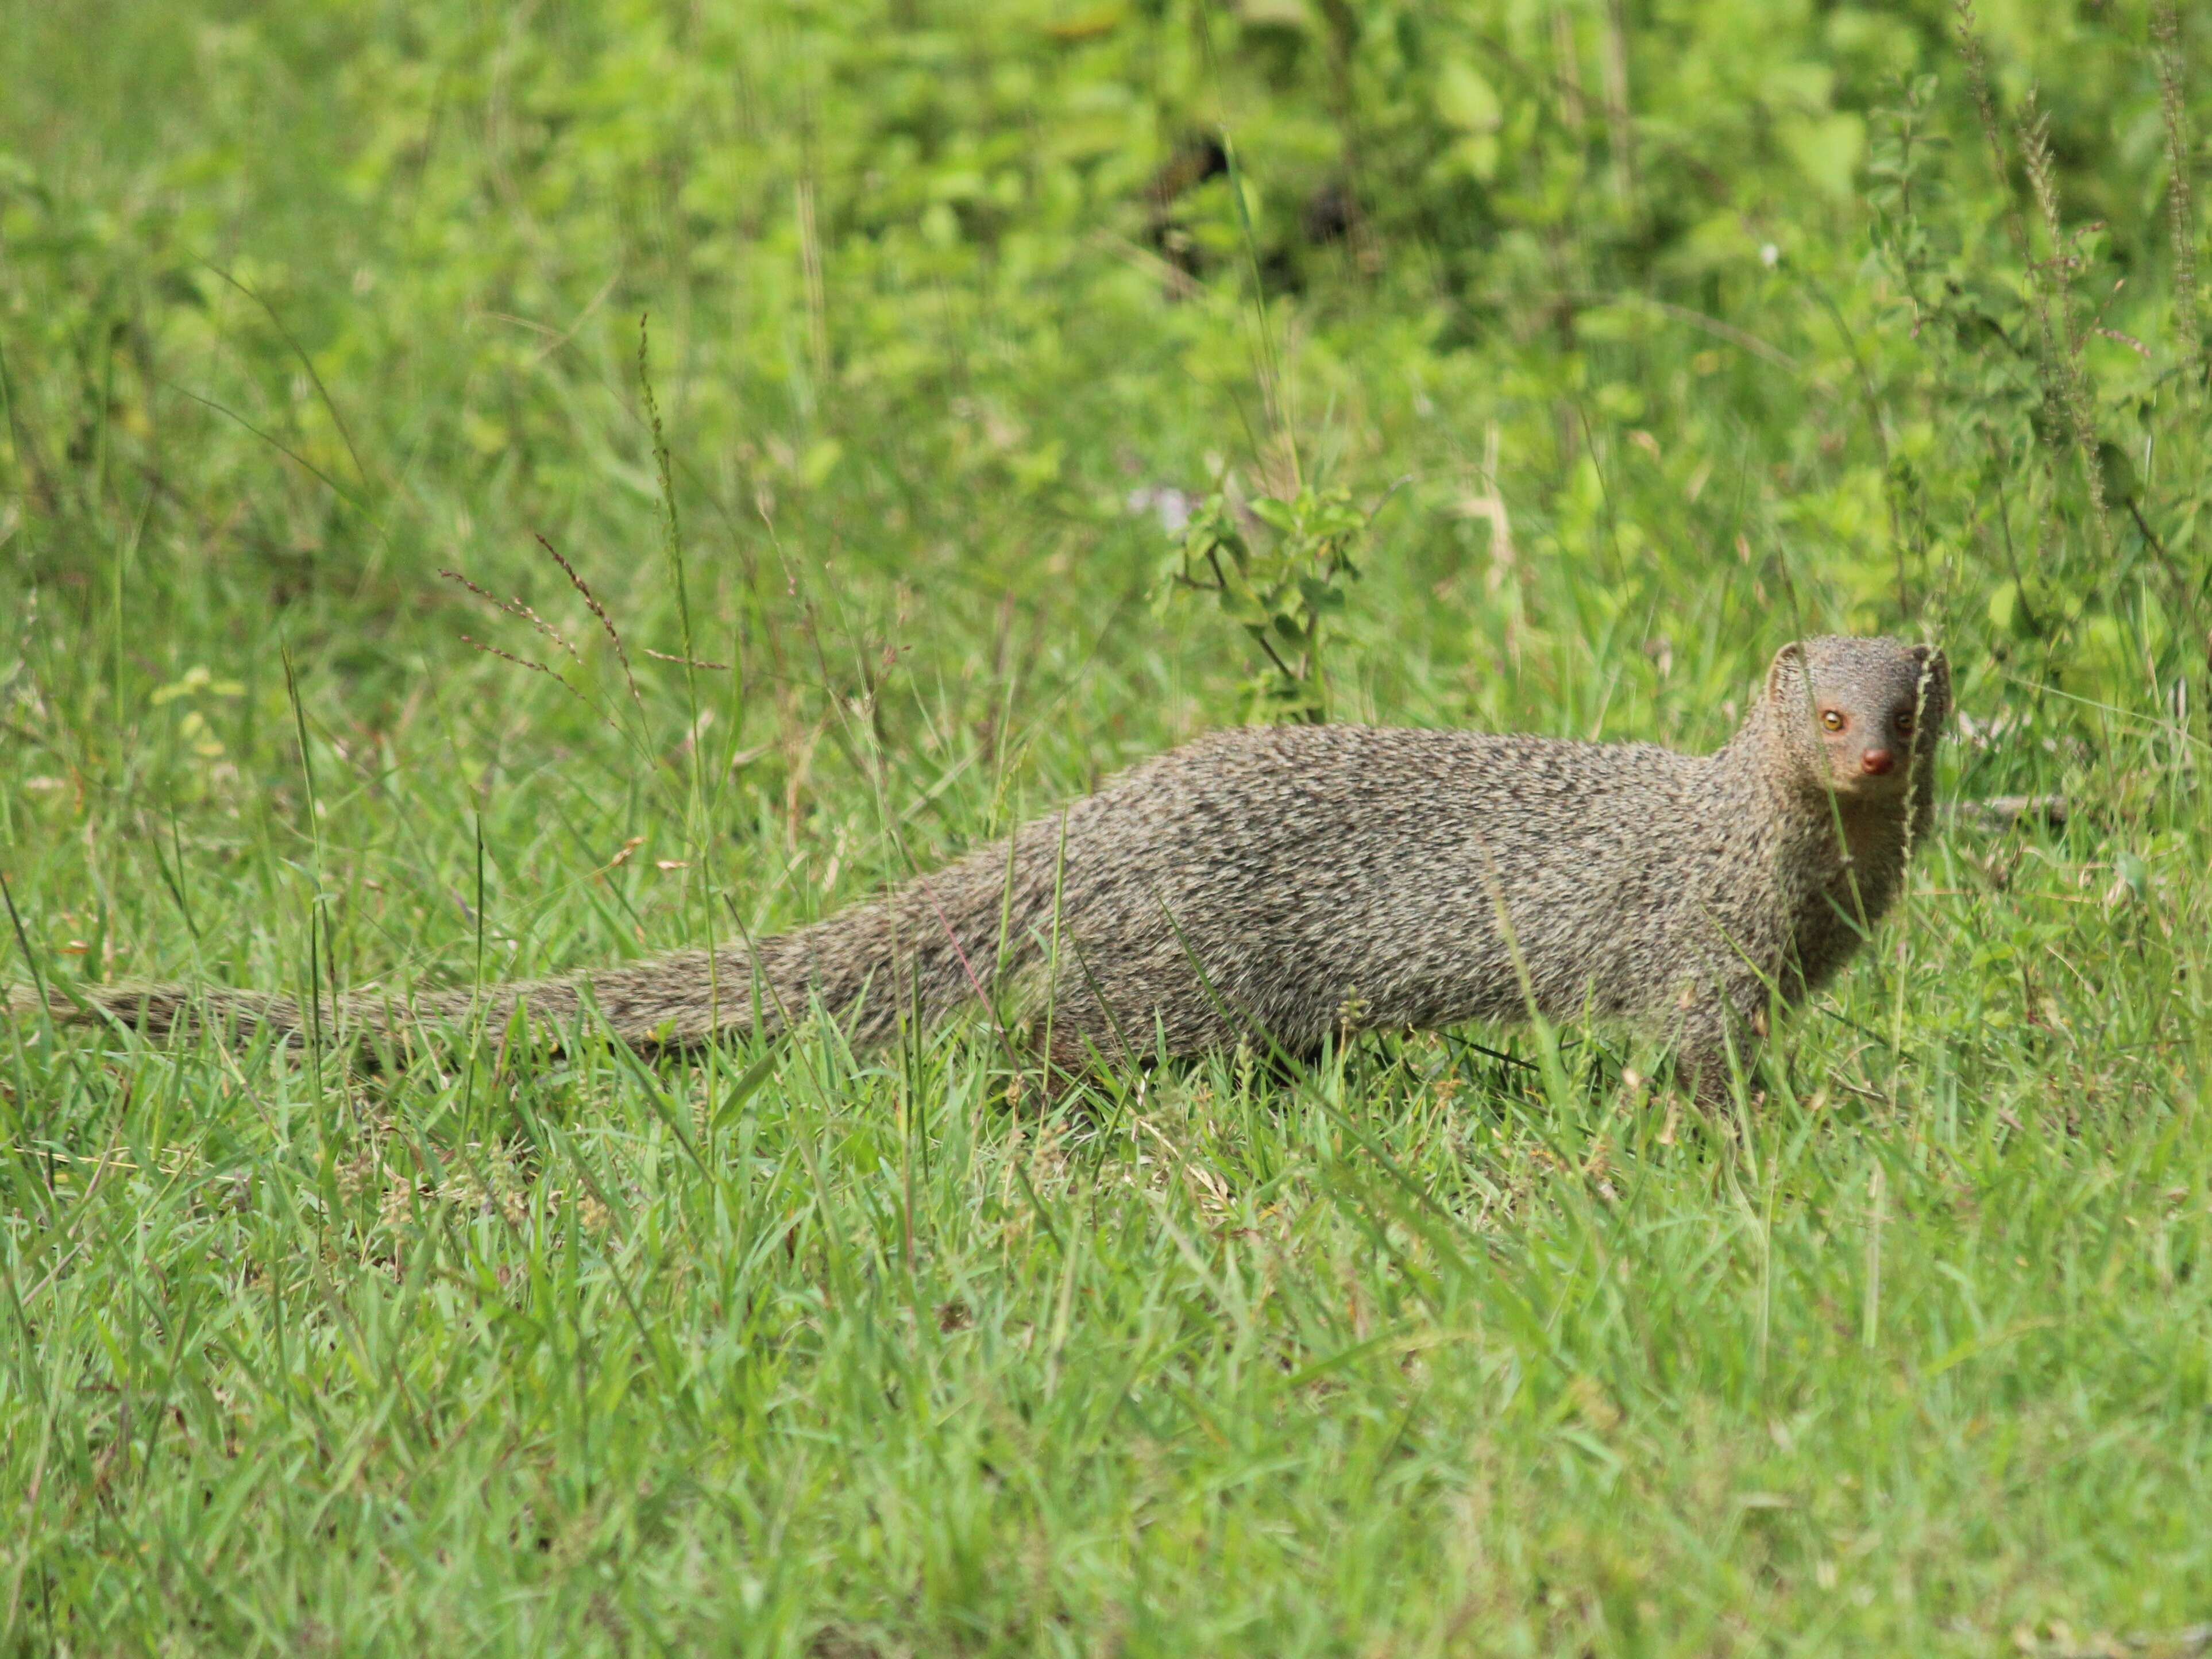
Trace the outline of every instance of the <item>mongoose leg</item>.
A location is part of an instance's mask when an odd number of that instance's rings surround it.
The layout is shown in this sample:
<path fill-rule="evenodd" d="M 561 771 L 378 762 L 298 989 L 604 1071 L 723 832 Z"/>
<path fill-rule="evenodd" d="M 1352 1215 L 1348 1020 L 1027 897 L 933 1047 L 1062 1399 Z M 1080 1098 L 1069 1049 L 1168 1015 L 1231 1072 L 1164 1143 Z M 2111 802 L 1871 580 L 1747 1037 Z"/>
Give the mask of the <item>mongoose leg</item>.
<path fill-rule="evenodd" d="M 1726 1108 L 1732 1100 L 1731 1048 L 1736 1064 L 1747 1077 L 1758 1062 L 1768 1026 L 1766 988 L 1756 976 L 1745 972 L 1726 985 L 1705 990 L 1689 1009 L 1680 1027 L 1676 1047 L 1677 1073 L 1701 1109 L 1711 1111 Z"/>
<path fill-rule="evenodd" d="M 1042 1060 L 1042 1099 L 1048 1109 L 1057 1105 L 1079 1085 L 1094 1078 L 1098 1071 L 1091 1049 L 1076 1036 L 1063 1030 L 1056 1031 Z"/>

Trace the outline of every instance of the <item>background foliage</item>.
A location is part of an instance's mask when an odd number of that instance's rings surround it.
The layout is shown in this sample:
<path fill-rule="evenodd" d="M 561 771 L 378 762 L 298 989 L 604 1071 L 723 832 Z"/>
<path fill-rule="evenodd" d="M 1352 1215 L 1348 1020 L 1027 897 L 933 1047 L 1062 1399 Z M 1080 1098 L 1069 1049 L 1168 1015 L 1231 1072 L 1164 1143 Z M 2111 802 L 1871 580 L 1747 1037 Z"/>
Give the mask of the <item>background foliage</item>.
<path fill-rule="evenodd" d="M 1111 1085 L 1065 1116 L 1009 1110 L 991 1046 L 960 1031 L 874 1063 L 822 1036 L 649 1074 L 609 1054 L 518 1077 L 488 1048 L 374 1084 L 270 1055 L 10 1032 L 0 1222 L 0 1605 L 27 1650 L 704 1645 L 764 1652 L 1555 1652 L 2198 1650 L 2212 1585 L 2205 1042 L 2206 321 L 2195 279 L 2212 112 L 2207 19 L 2121 1 L 1868 7 L 1775 0 L 1139 0 L 43 6 L 0 0 L 0 837 L 21 949 L 40 974 L 344 987 L 543 972 L 806 919 L 1206 726 L 1259 712 L 1717 743 L 1773 647 L 1804 630 L 1883 629 L 1945 642 L 1962 693 L 1946 795 L 2066 794 L 2065 825 L 1948 830 L 1886 945 L 1808 1021 L 1763 1104 L 1711 1127 L 1644 1097 L 1609 1036 L 1527 1041 L 1376 1042 L 1279 1091 L 1227 1073 Z M 1207 537 L 1241 538 L 1256 573 L 1216 601 L 1174 588 Z M 1317 645 L 1278 674 L 1253 639 Z"/>

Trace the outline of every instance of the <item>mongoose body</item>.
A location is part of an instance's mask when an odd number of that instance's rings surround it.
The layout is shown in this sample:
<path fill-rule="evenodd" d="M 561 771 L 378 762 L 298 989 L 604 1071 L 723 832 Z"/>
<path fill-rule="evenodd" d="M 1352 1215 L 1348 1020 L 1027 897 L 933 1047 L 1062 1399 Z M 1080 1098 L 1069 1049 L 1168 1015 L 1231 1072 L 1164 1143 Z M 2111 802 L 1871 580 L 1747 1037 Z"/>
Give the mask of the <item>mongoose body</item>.
<path fill-rule="evenodd" d="M 726 1030 L 786 1025 L 818 1006 L 866 1045 L 1003 989 L 1049 1029 L 1058 1064 L 1193 1054 L 1239 1045 L 1310 1055 L 1334 1033 L 1526 1017 L 1624 1018 L 1674 1039 L 1701 1094 L 1723 1086 L 1730 1045 L 1747 1060 L 1770 1005 L 1796 1003 L 1836 972 L 1897 896 L 1909 854 L 1932 821 L 1932 750 L 1950 696 L 1941 655 L 1892 641 L 1832 638 L 1784 647 L 1742 728 L 1717 753 L 1692 757 L 1655 746 L 1346 725 L 1220 732 L 1140 765 L 1000 842 L 810 927 L 708 954 L 696 951 L 573 976 L 413 998 L 416 1018 L 514 1013 L 567 1029 L 589 1003 L 617 1033 L 643 1045 L 693 1047 Z M 163 1031 L 202 1008 L 298 1029 L 301 1011 L 282 997 L 117 988 L 91 994 L 112 1014 Z M 364 993 L 330 1013 L 378 1025 L 398 1022 L 385 999 Z"/>

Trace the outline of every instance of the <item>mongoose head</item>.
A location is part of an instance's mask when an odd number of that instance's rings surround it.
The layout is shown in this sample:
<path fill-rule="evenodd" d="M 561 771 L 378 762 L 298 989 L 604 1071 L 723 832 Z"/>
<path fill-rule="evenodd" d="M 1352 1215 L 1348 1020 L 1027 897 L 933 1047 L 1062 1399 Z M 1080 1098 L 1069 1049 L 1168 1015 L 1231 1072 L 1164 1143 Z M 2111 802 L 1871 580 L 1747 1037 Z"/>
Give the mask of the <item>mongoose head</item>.
<path fill-rule="evenodd" d="M 1792 643 L 1778 651 L 1768 672 L 1766 695 L 1788 751 L 1806 780 L 1839 796 L 1881 799 L 1902 797 L 1915 787 L 1927 787 L 1923 763 L 1931 755 L 1951 704 L 1948 665 L 1940 651 L 1890 639 L 1828 636 Z"/>

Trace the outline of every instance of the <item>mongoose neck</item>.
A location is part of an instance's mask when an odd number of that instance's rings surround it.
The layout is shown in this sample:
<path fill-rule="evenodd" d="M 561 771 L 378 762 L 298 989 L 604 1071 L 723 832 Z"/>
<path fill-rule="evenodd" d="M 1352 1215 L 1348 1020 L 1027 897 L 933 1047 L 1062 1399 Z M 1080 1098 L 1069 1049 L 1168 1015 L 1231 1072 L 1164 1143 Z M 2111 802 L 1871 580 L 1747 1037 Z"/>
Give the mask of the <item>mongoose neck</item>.
<path fill-rule="evenodd" d="M 1721 774 L 1768 810 L 1784 816 L 1806 811 L 1827 812 L 1827 793 L 1792 750 L 1770 702 L 1760 700 L 1733 736 L 1713 757 Z"/>

